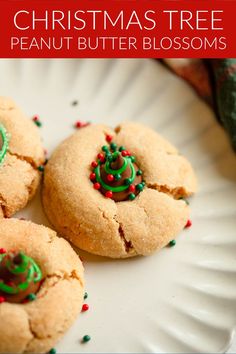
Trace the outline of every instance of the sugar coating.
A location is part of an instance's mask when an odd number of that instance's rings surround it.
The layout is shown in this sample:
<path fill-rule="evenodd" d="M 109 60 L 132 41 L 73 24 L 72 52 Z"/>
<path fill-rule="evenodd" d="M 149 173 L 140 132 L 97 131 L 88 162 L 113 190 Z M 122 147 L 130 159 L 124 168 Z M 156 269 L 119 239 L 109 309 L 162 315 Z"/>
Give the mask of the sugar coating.
<path fill-rule="evenodd" d="M 43 192 L 43 201 L 45 212 L 57 231 L 78 247 L 89 252 L 114 258 L 124 258 L 139 255 L 148 255 L 168 244 L 184 227 L 189 217 L 189 206 L 182 200 L 178 200 L 179 197 L 188 197 L 196 191 L 196 177 L 190 164 L 171 144 L 155 132 L 147 127 L 137 123 L 125 122 L 113 130 L 104 125 L 91 125 L 78 131 L 60 144 L 53 154 L 45 169 Z M 135 155 L 138 167 L 143 171 L 143 176 L 146 186 L 134 201 L 123 201 L 117 203 L 110 199 L 105 198 L 100 192 L 94 189 L 89 177 L 91 170 L 90 165 L 105 144 L 107 134 L 112 135 L 114 142 L 125 147 Z"/>

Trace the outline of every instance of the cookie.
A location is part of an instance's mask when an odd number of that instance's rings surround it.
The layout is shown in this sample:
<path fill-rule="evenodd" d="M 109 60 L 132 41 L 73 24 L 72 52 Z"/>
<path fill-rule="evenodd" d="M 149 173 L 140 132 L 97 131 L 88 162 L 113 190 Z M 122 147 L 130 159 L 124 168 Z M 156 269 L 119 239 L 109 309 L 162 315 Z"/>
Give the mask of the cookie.
<path fill-rule="evenodd" d="M 57 147 L 45 169 L 43 192 L 42 196 L 44 208 L 49 220 L 58 232 L 78 247 L 94 254 L 116 258 L 124 258 L 139 255 L 148 255 L 165 246 L 183 229 L 189 217 L 189 207 L 183 199 L 188 197 L 196 191 L 196 178 L 192 168 L 188 161 L 178 153 L 177 149 L 153 130 L 141 124 L 125 122 L 113 130 L 103 125 L 91 125 L 79 130 Z M 122 189 L 123 195 L 116 198 Z M 122 159 L 122 163 L 116 161 Z"/>
<path fill-rule="evenodd" d="M 44 163 L 45 159 L 44 153 L 38 129 L 32 121 L 27 118 L 11 99 L 0 96 L 0 217 L 9 217 L 25 206 L 35 193 L 40 181 L 40 173 L 37 168 Z"/>
<path fill-rule="evenodd" d="M 0 339 L 0 353 L 46 353 L 54 346 L 56 341 L 61 337 L 74 321 L 81 310 L 83 299 L 84 290 L 83 267 L 78 257 L 66 240 L 57 237 L 55 232 L 48 228 L 31 222 L 14 219 L 0 219 L 0 233 L 1 259 L 4 261 L 3 255 L 7 252 L 5 258 L 8 257 L 8 271 L 17 273 L 15 278 L 12 279 L 14 284 L 7 282 L 8 287 L 16 289 L 16 284 L 24 290 L 23 284 L 25 284 L 24 269 L 19 272 L 19 267 L 23 267 L 22 262 L 28 261 L 24 267 L 33 267 L 33 283 L 37 285 L 36 288 L 30 288 L 33 293 L 29 293 L 25 301 L 9 298 L 9 294 L 4 297 L 3 292 L 3 287 L 0 286 L 1 291 L 0 300 L 0 320 L 1 324 Z M 9 252 L 15 256 L 9 260 Z M 5 265 L 5 262 L 0 270 L 1 275 Z M 15 279 L 21 275 L 21 282 Z M 19 260 L 19 252 L 23 258 Z"/>

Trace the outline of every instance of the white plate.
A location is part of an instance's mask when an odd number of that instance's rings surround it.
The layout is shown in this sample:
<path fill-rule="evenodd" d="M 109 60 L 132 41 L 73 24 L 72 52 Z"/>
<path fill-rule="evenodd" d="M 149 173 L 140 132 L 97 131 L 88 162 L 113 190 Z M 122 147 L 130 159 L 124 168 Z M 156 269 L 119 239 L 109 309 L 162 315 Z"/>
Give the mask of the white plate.
<path fill-rule="evenodd" d="M 236 180 L 235 157 L 231 150 L 226 135 L 216 122 L 212 112 L 182 81 L 175 77 L 158 63 L 151 60 L 0 60 L 0 91 L 2 95 L 12 96 L 23 108 L 29 116 L 39 114 L 43 123 L 42 133 L 45 147 L 51 152 L 61 140 L 73 132 L 73 124 L 76 119 L 116 125 L 120 120 L 127 119 L 143 122 L 160 132 L 179 148 L 181 152 L 189 158 L 197 172 L 200 188 L 199 192 L 191 201 L 193 226 L 179 235 L 176 246 L 172 248 L 166 248 L 150 257 L 118 261 L 109 260 L 82 253 L 85 261 L 89 311 L 81 314 L 74 325 L 57 346 L 59 353 L 98 352 L 125 353 L 190 352 L 224 352 L 230 343 L 236 321 Z M 39 223 L 48 224 L 41 208 L 39 194 L 20 215 Z M 91 334 L 92 340 L 84 345 L 79 342 L 84 334 Z M 71 102 L 76 99 L 80 100 L 78 106 L 72 106 Z"/>

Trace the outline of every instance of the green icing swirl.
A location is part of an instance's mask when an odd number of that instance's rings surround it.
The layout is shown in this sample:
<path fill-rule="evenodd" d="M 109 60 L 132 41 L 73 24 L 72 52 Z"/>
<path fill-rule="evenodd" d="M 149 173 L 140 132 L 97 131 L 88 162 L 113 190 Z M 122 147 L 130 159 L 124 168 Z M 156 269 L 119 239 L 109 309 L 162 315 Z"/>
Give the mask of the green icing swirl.
<path fill-rule="evenodd" d="M 105 183 L 102 179 L 100 173 L 100 166 L 97 166 L 94 171 L 96 175 L 96 179 L 101 185 L 105 190 L 109 190 L 113 192 L 122 192 L 128 189 L 129 187 L 129 185 L 124 185 L 113 187 Z M 131 169 L 131 175 L 130 179 L 132 184 L 135 178 L 136 174 L 135 168 L 131 162 L 129 157 L 125 157 L 124 160 L 125 161 L 123 165 L 120 170 L 113 170 L 108 169 L 108 171 L 112 171 L 112 174 L 116 174 L 121 172 L 119 171 L 125 169 L 129 165 Z M 126 166 L 124 169 L 124 164 Z M 105 163 L 107 164 L 108 163 L 109 165 L 109 162 Z M 107 173 L 107 168 L 106 171 Z"/>
<path fill-rule="evenodd" d="M 2 147 L 0 151 L 0 166 L 3 162 L 8 149 L 9 143 L 8 135 L 6 130 L 4 126 L 0 123 L 0 133 L 3 143 Z"/>
<path fill-rule="evenodd" d="M 126 169 L 128 165 L 128 159 L 126 158 L 124 158 L 124 162 L 121 168 L 117 170 L 113 170 L 111 167 L 111 163 L 113 162 L 106 161 L 105 168 L 106 173 L 114 175 L 115 174 L 122 174 Z M 116 153 L 114 153 L 113 156 L 116 156 Z"/>

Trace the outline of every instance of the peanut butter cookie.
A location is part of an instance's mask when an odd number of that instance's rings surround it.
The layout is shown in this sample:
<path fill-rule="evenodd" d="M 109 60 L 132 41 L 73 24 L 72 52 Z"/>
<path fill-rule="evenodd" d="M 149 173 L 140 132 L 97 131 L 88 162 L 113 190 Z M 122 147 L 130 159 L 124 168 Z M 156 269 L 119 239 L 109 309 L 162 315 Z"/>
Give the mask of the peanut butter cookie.
<path fill-rule="evenodd" d="M 81 249 L 100 255 L 116 258 L 123 258 L 138 255 L 148 255 L 165 246 L 184 228 L 189 216 L 189 207 L 183 199 L 194 193 L 196 189 L 196 177 L 190 164 L 171 144 L 151 129 L 140 124 L 125 122 L 113 130 L 103 125 L 91 125 L 81 129 L 62 143 L 55 151 L 45 169 L 43 193 L 43 201 L 45 212 L 57 231 Z"/>

